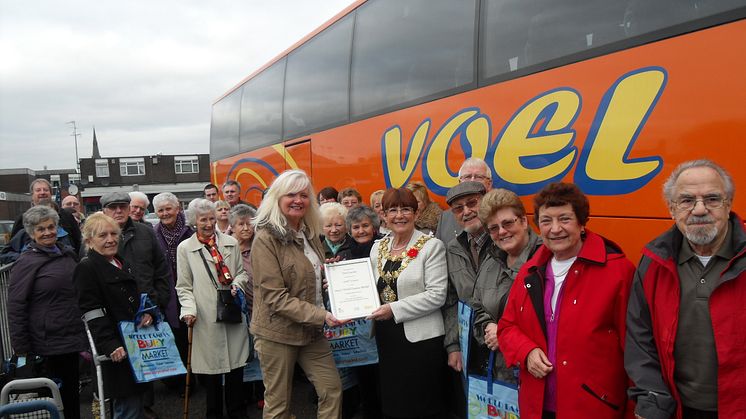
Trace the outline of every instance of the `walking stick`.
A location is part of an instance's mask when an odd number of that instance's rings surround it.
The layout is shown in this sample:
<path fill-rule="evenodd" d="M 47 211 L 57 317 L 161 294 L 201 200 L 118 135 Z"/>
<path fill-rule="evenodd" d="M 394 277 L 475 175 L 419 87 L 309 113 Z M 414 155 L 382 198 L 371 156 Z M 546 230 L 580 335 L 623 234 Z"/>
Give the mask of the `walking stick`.
<path fill-rule="evenodd" d="M 183 418 L 188 419 L 190 388 L 191 364 L 192 350 L 193 324 L 188 327 L 188 352 L 186 370 L 187 370 L 186 379 L 185 391 L 184 396 L 184 414 Z"/>

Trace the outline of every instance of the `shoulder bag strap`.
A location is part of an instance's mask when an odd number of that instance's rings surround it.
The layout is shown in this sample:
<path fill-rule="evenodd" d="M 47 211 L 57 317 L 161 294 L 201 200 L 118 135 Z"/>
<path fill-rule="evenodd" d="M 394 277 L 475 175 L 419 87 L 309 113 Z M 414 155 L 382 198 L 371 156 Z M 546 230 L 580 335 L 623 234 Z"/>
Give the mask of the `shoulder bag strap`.
<path fill-rule="evenodd" d="M 219 288 L 215 279 L 211 271 L 204 255 L 202 251 L 202 249 L 198 251 L 209 276 L 214 285 L 216 290 L 220 289 Z"/>

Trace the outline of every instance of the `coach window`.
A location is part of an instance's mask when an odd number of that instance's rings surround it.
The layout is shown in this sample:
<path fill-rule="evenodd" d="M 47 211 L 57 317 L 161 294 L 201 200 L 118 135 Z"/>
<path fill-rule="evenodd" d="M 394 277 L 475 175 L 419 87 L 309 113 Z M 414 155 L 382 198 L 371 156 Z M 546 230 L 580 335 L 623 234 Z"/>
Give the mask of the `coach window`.
<path fill-rule="evenodd" d="M 239 150 L 239 122 L 241 93 L 242 89 L 239 88 L 213 105 L 212 117 L 210 133 L 210 151 L 211 159 L 214 160 L 238 154 Z"/>
<path fill-rule="evenodd" d="M 476 1 L 428 0 L 410 0 L 406 1 L 383 1 L 366 3 L 358 8 L 355 29 L 352 62 L 351 86 L 352 116 L 357 117 L 374 114 L 405 104 L 410 104 L 443 96 L 474 81 L 474 63 L 476 8 Z"/>
<path fill-rule="evenodd" d="M 281 140 L 282 130 L 282 108 L 283 80 L 285 69 L 285 59 L 277 62 L 244 84 L 241 103 L 240 142 L 240 152 L 249 151 L 265 145 L 273 144 Z"/>
<path fill-rule="evenodd" d="M 319 34 L 288 56 L 285 85 L 284 114 L 284 138 L 291 138 L 311 131 L 325 128 L 348 120 L 349 65 L 352 33 L 352 16 L 348 16 Z"/>

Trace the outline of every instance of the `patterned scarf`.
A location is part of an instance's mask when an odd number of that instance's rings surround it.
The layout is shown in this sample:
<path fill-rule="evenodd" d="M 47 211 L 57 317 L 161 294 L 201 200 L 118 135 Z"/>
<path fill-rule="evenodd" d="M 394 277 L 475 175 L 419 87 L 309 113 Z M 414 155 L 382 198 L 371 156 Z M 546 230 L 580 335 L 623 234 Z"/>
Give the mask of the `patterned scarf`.
<path fill-rule="evenodd" d="M 156 226 L 156 230 L 162 235 L 166 244 L 166 250 L 169 261 L 175 272 L 176 264 L 176 253 L 180 238 L 186 228 L 185 217 L 183 211 L 179 211 L 174 224 L 172 228 L 167 227 L 161 223 Z"/>
<path fill-rule="evenodd" d="M 218 281 L 223 285 L 230 285 L 233 280 L 231 273 L 225 264 L 223 258 L 218 249 L 216 243 L 216 237 L 215 233 L 210 239 L 203 239 L 197 234 L 198 240 L 209 250 L 215 264 L 218 275 Z"/>

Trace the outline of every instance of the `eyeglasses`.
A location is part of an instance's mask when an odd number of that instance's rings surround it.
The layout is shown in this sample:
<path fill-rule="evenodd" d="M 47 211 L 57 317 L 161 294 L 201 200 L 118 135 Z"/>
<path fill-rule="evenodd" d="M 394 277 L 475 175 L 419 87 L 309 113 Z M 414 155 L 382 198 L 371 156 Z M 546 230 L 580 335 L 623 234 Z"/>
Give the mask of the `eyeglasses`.
<path fill-rule="evenodd" d="M 464 174 L 466 175 L 461 175 L 459 178 L 461 182 L 468 181 L 482 181 L 491 178 L 488 176 L 477 174 Z"/>
<path fill-rule="evenodd" d="M 683 197 L 673 202 L 677 210 L 684 211 L 692 211 L 696 206 L 698 202 L 702 202 L 705 207 L 709 210 L 721 209 L 727 200 L 728 199 L 718 195 L 714 195 L 710 196 L 706 196 L 702 198 L 688 197 Z"/>
<path fill-rule="evenodd" d="M 511 220 L 505 220 L 501 223 L 489 226 L 488 230 L 490 234 L 494 234 L 498 233 L 501 227 L 505 230 L 509 230 L 510 229 L 515 225 L 519 218 L 515 218 Z"/>
<path fill-rule="evenodd" d="M 480 199 L 478 198 L 471 198 L 461 205 L 457 205 L 452 207 L 451 210 L 455 215 L 458 215 L 462 213 L 467 206 L 469 209 L 473 209 L 479 205 Z"/>
<path fill-rule="evenodd" d="M 398 214 L 404 215 L 406 216 L 411 215 L 414 213 L 414 209 L 410 207 L 392 207 L 386 210 L 386 214 L 390 216 L 394 216 Z"/>

